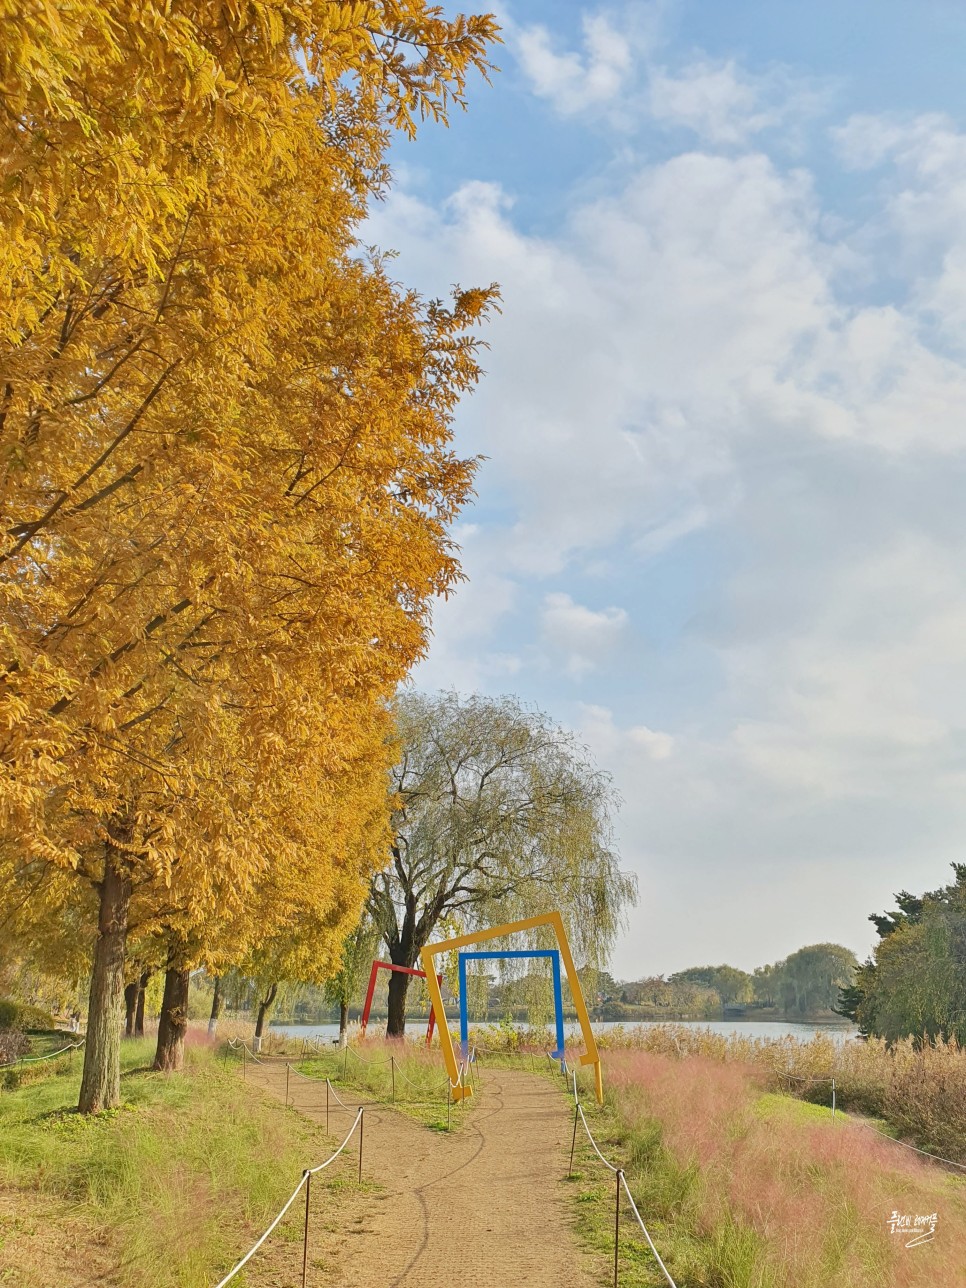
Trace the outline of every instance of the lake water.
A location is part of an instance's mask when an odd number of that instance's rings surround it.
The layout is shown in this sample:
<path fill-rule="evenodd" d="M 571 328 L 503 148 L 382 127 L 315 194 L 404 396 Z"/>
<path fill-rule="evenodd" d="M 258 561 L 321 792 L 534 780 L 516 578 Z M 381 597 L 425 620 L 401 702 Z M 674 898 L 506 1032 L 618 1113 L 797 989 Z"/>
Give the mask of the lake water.
<path fill-rule="evenodd" d="M 720 1020 L 716 1021 L 675 1021 L 674 1025 L 685 1028 L 704 1029 L 719 1034 L 772 1039 L 792 1037 L 800 1041 L 808 1041 L 819 1035 L 827 1036 L 839 1044 L 859 1035 L 857 1028 L 847 1022 L 831 1024 L 813 1024 L 782 1021 L 756 1021 Z M 338 1040 L 338 1023 L 299 1025 L 271 1025 L 271 1031 L 286 1036 L 306 1039 L 320 1037 Z M 627 1029 L 656 1027 L 659 1022 L 642 1022 L 639 1026 L 612 1022 L 597 1022 L 592 1026 L 596 1035 L 620 1027 Z M 406 1031 L 408 1036 L 417 1037 L 426 1033 L 426 1020 L 407 1021 Z M 374 1037 L 383 1035 L 385 1021 L 370 1023 L 369 1034 Z M 580 1035 L 579 1023 L 569 1021 L 564 1027 L 568 1037 Z M 358 1024 L 350 1024 L 350 1036 L 358 1035 Z M 451 1032 L 458 1032 L 458 1021 L 450 1021 Z M 492 1026 L 474 1024 L 470 1027 L 482 1030 Z"/>

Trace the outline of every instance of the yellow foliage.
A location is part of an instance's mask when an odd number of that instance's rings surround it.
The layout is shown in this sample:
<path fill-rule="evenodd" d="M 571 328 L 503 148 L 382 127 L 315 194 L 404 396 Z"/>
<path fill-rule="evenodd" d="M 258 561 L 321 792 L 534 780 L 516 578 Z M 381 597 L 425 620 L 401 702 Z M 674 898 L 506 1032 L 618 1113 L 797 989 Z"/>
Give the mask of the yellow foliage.
<path fill-rule="evenodd" d="M 460 574 L 446 526 L 470 494 L 474 465 L 450 451 L 450 419 L 457 399 L 479 376 L 471 328 L 494 302 L 493 289 L 458 292 L 452 307 L 424 303 L 392 282 L 378 257 L 363 255 L 354 235 L 368 199 L 384 185 L 387 135 L 462 104 L 469 71 L 485 71 L 495 28 L 490 17 L 445 19 L 421 0 L 222 2 L 0 0 L 0 172 L 5 196 L 0 280 L 0 835 L 8 847 L 98 884 L 108 862 L 145 900 L 144 917 L 198 930 L 217 959 L 216 928 L 252 948 L 301 910 L 319 929 L 314 973 L 355 916 L 383 835 L 387 698 L 425 647 L 429 606 Z"/>

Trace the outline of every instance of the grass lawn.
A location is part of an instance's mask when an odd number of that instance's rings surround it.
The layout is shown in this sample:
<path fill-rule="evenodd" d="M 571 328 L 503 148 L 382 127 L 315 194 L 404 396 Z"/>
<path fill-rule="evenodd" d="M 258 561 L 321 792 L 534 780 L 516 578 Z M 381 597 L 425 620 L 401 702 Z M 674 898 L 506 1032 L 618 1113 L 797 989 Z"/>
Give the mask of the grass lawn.
<path fill-rule="evenodd" d="M 123 1048 L 122 1108 L 85 1119 L 74 1112 L 82 1067 L 75 1054 L 72 1068 L 65 1058 L 44 1066 L 45 1074 L 21 1088 L 0 1093 L 0 1281 L 46 1288 L 52 1281 L 42 1253 L 51 1247 L 72 1269 L 68 1282 L 83 1282 L 95 1273 L 121 1288 L 210 1288 L 264 1229 L 296 1185 L 304 1167 L 320 1162 L 332 1151 L 330 1139 L 300 1115 L 253 1091 L 207 1047 L 189 1047 L 183 1076 L 152 1073 L 153 1041 L 126 1041 Z M 333 1202 L 347 1183 L 337 1164 L 326 1176 L 325 1189 Z M 293 1222 L 273 1235 L 276 1256 L 300 1233 Z"/>

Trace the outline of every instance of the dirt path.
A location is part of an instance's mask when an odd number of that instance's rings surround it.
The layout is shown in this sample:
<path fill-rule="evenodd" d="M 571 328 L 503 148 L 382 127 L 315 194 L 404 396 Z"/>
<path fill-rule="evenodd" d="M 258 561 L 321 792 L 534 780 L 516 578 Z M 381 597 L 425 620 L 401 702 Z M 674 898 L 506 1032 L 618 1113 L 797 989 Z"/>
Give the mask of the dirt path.
<path fill-rule="evenodd" d="M 548 1081 L 527 1072 L 484 1069 L 478 1099 L 462 1130 L 451 1135 L 434 1132 L 386 1106 L 367 1107 L 365 1117 L 364 1176 L 379 1183 L 380 1191 L 371 1195 L 349 1227 L 321 1232 L 323 1282 L 354 1288 L 448 1288 L 465 1278 L 503 1288 L 519 1284 L 534 1288 L 592 1288 L 600 1282 L 591 1257 L 581 1251 L 570 1226 L 564 1187 L 572 1125 L 562 1096 Z M 290 1102 L 314 1120 L 325 1122 L 324 1088 L 293 1076 L 290 1080 Z M 264 1065 L 249 1069 L 249 1080 L 282 1098 L 285 1093 L 285 1067 Z M 330 1130 L 337 1135 L 352 1122 L 352 1114 L 333 1110 Z M 339 1094 L 354 1113 L 360 1099 L 340 1089 Z"/>

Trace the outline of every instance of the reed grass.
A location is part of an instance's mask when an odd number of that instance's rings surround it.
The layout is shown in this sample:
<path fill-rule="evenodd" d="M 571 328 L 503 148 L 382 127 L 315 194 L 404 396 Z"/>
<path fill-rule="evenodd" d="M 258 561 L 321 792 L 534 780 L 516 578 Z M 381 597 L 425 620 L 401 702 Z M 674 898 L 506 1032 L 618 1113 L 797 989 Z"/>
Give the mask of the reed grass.
<path fill-rule="evenodd" d="M 737 1062 L 755 1067 L 765 1076 L 769 1089 L 781 1090 L 817 1104 L 830 1105 L 834 1078 L 836 1103 L 844 1109 L 881 1118 L 903 1136 L 922 1148 L 966 1165 L 966 1051 L 954 1041 L 917 1044 L 911 1037 L 890 1045 L 880 1038 L 836 1040 L 822 1034 L 805 1043 L 789 1036 L 774 1039 L 719 1034 L 683 1026 L 663 1025 L 611 1030 L 600 1038 L 602 1049 L 615 1052 L 639 1050 L 678 1059 L 695 1055 L 725 1064 Z"/>
<path fill-rule="evenodd" d="M 898 1136 L 927 1151 L 966 1165 L 966 1051 L 953 1040 L 920 1044 L 909 1038 L 890 1045 L 880 1038 L 837 1040 L 823 1033 L 806 1042 L 787 1035 L 774 1038 L 717 1033 L 705 1028 L 655 1024 L 611 1029 L 597 1036 L 602 1052 L 644 1052 L 676 1059 L 698 1057 L 722 1064 L 736 1063 L 754 1067 L 764 1077 L 767 1090 L 781 1091 L 816 1104 L 831 1106 L 833 1078 L 836 1102 L 840 1108 L 878 1119 Z M 499 1030 L 478 1034 L 490 1050 L 545 1052 L 554 1041 L 547 1029 L 512 1035 Z"/>

